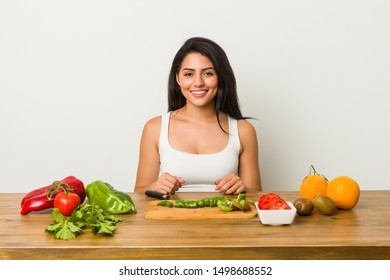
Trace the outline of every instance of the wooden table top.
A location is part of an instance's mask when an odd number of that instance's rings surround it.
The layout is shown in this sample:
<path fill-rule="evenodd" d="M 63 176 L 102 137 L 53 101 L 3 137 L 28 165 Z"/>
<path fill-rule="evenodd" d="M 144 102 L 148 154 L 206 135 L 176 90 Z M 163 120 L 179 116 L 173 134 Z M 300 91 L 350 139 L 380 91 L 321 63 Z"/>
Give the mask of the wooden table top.
<path fill-rule="evenodd" d="M 335 215 L 327 216 L 315 213 L 309 216 L 297 216 L 292 225 L 276 226 L 263 225 L 257 217 L 248 219 L 186 220 L 148 220 L 144 218 L 144 212 L 148 202 L 155 200 L 138 193 L 130 193 L 138 211 L 138 214 L 124 215 L 125 221 L 117 224 L 117 229 L 113 237 L 100 237 L 86 231 L 75 239 L 67 241 L 55 240 L 53 236 L 44 232 L 45 228 L 52 223 L 51 211 L 35 212 L 24 216 L 20 215 L 20 202 L 24 194 L 0 193 L 0 259 L 26 260 L 30 259 L 45 260 L 53 259 L 76 260 L 86 259 L 91 260 L 105 259 L 120 260 L 128 259 L 151 260 L 174 259 L 195 260 L 229 259 L 233 260 L 268 259 L 289 260 L 322 259 L 390 259 L 390 191 L 362 191 L 358 205 L 353 210 L 338 210 Z M 216 196 L 210 193 L 182 193 L 171 197 L 175 199 L 195 199 Z M 298 192 L 276 192 L 288 201 L 294 201 L 298 196 Z M 247 198 L 256 202 L 262 193 L 248 193 Z"/>

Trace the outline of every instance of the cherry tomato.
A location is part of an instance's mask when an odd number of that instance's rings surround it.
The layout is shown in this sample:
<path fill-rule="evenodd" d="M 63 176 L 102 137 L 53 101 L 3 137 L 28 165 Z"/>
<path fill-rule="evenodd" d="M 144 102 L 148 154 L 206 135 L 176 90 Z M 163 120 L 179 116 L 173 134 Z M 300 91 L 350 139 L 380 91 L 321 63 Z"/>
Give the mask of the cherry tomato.
<path fill-rule="evenodd" d="M 54 200 L 54 208 L 58 208 L 62 215 L 66 216 L 70 216 L 75 209 L 80 205 L 80 198 L 78 194 L 72 192 L 64 193 L 66 192 L 62 192 L 58 194 L 57 194 Z"/>

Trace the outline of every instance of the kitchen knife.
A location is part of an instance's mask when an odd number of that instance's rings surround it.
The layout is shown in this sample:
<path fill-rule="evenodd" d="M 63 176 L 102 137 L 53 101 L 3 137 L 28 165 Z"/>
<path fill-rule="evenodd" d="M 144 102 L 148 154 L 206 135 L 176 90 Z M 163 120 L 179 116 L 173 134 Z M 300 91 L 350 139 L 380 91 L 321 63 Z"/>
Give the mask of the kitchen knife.
<path fill-rule="evenodd" d="M 164 194 L 157 192 L 149 190 L 147 190 L 146 192 L 145 190 L 145 195 L 149 196 L 150 197 L 166 200 L 169 200 L 170 199 L 170 195 L 166 194 Z"/>

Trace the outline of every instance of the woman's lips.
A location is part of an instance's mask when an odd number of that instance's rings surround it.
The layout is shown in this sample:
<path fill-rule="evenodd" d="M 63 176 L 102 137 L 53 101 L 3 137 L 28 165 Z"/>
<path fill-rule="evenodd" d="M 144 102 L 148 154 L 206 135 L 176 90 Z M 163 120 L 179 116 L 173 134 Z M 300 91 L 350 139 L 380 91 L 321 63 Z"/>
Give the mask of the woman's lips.
<path fill-rule="evenodd" d="M 209 91 L 207 90 L 194 90 L 190 92 L 196 97 L 202 97 Z"/>

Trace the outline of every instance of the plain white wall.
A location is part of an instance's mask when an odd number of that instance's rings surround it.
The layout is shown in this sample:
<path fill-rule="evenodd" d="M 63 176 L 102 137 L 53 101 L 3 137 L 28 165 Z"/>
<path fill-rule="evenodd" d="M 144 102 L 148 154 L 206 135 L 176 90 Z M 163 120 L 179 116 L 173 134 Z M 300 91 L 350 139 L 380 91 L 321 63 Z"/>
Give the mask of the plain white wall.
<path fill-rule="evenodd" d="M 340 0 L 323 1 L 257 0 L 250 1 L 202 0 L 191 2 L 178 0 L 108 1 L 26 1 L 0 1 L 0 158 L 1 192 L 26 192 L 70 175 L 78 176 L 86 184 L 97 179 L 109 182 L 118 189 L 132 191 L 138 162 L 139 141 L 144 123 L 151 117 L 165 113 L 167 108 L 166 88 L 168 73 L 173 56 L 186 39 L 193 36 L 204 36 L 213 39 L 226 50 L 236 75 L 243 114 L 258 119 L 251 121 L 258 131 L 261 172 L 264 191 L 298 190 L 300 183 L 312 164 L 330 179 L 339 175 L 347 175 L 355 178 L 363 189 L 389 189 L 390 146 L 389 113 L 390 42 L 388 31 L 390 24 L 390 2 L 377 0 L 366 1 Z"/>

